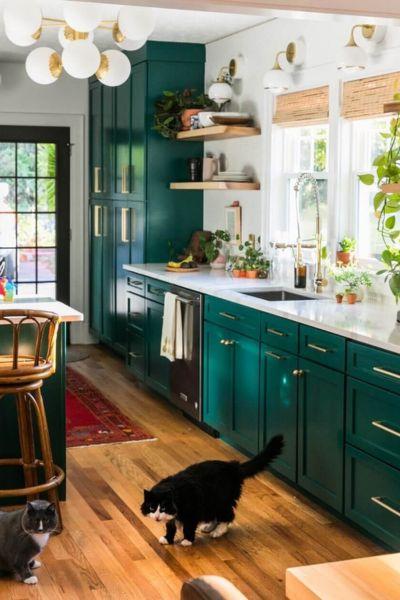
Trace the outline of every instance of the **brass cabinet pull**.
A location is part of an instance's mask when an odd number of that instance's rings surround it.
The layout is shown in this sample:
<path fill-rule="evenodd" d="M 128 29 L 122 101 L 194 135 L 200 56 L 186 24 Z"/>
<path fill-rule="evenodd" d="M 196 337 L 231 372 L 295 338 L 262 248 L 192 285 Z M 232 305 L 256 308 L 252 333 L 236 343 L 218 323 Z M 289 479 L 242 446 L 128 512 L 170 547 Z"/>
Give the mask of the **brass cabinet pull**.
<path fill-rule="evenodd" d="M 283 356 L 282 356 L 270 351 L 266 351 L 265 354 L 266 355 L 271 357 L 277 360 L 283 360 L 287 357 Z"/>
<path fill-rule="evenodd" d="M 221 339 L 220 342 L 221 345 L 230 346 L 235 344 L 235 342 L 236 341 L 232 340 Z"/>
<path fill-rule="evenodd" d="M 94 208 L 94 236 L 97 237 L 101 237 L 102 235 L 100 220 L 100 216 L 102 209 L 103 208 L 99 205 L 95 205 Z"/>
<path fill-rule="evenodd" d="M 129 166 L 123 166 L 122 169 L 121 194 L 128 194 L 129 192 L 128 178 L 129 172 Z"/>
<path fill-rule="evenodd" d="M 128 285 L 131 286 L 142 287 L 143 285 L 143 281 L 139 280 L 134 280 L 128 277 Z"/>
<path fill-rule="evenodd" d="M 94 193 L 100 193 L 102 192 L 100 183 L 101 167 L 97 167 L 94 167 Z"/>
<path fill-rule="evenodd" d="M 320 352 L 323 353 L 328 353 L 329 351 L 329 350 L 323 347 L 310 343 L 308 343 L 307 346 L 308 347 L 315 350 Z"/>
<path fill-rule="evenodd" d="M 136 359 L 137 358 L 142 358 L 143 356 L 143 355 L 132 352 L 129 352 L 129 356 Z"/>
<path fill-rule="evenodd" d="M 129 221 L 128 220 L 129 208 L 121 208 L 121 242 L 124 243 L 129 243 L 129 233 L 128 229 L 129 225 L 128 226 Z"/>
<path fill-rule="evenodd" d="M 285 337 L 287 334 L 284 333 L 275 329 L 271 328 L 267 328 L 267 333 L 270 333 L 277 336 L 281 337 Z"/>
<path fill-rule="evenodd" d="M 292 374 L 295 376 L 300 377 L 304 374 L 304 371 L 300 369 L 297 369 L 293 370 Z"/>
<path fill-rule="evenodd" d="M 392 507 L 385 502 L 384 502 L 382 497 L 376 496 L 375 497 L 371 497 L 371 501 L 375 503 L 383 508 L 389 512 L 390 512 L 398 517 L 400 517 L 400 511 Z"/>
<path fill-rule="evenodd" d="M 397 437 L 400 437 L 400 431 L 398 431 L 386 425 L 381 421 L 374 420 L 371 423 L 373 426 L 386 432 Z"/>
<path fill-rule="evenodd" d="M 390 371 L 387 370 L 380 367 L 373 367 L 373 371 L 378 373 L 381 374 L 386 375 L 393 378 L 400 380 L 400 374 Z"/>
<path fill-rule="evenodd" d="M 235 316 L 225 312 L 219 312 L 219 315 L 232 320 L 236 320 L 239 318 Z"/>

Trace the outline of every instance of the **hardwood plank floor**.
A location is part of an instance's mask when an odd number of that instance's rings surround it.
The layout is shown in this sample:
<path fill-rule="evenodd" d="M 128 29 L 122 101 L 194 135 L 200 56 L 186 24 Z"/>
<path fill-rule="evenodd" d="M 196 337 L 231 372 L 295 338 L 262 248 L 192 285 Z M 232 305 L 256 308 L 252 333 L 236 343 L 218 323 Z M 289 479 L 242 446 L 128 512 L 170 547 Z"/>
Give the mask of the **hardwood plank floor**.
<path fill-rule="evenodd" d="M 197 461 L 211 458 L 224 459 L 244 458 L 239 453 L 221 441 L 212 438 L 200 430 L 166 402 L 145 389 L 126 373 L 121 360 L 98 347 L 91 347 L 89 359 L 71 365 L 96 385 L 126 413 L 156 437 L 158 441 L 74 448 L 68 451 L 68 500 L 63 505 L 65 530 L 62 535 L 52 538 L 42 557 L 44 565 L 38 572 L 39 586 L 28 586 L 5 579 L 0 579 L 0 598 L 6 600 L 50 600 L 121 599 L 170 600 L 179 598 L 180 588 L 185 579 L 203 574 L 218 574 L 226 577 L 236 584 L 249 599 L 284 599 L 284 575 L 287 567 L 359 557 L 382 553 L 383 549 L 337 519 L 269 473 L 262 474 L 246 483 L 234 525 L 225 537 L 214 541 L 201 534 L 193 547 L 161 546 L 158 542 L 163 526 L 142 516 L 139 509 L 144 487 L 150 487 L 159 479 Z"/>

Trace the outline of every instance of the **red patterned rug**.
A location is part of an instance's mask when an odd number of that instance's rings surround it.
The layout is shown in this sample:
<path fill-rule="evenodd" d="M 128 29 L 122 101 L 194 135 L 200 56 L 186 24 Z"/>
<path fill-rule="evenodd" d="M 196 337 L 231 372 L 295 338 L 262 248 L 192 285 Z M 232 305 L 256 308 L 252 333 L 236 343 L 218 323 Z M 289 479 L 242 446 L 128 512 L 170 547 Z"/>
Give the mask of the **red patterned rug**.
<path fill-rule="evenodd" d="M 66 420 L 67 424 L 67 447 L 85 446 L 121 442 L 146 441 L 155 439 L 129 419 L 83 376 L 71 368 L 67 366 Z"/>

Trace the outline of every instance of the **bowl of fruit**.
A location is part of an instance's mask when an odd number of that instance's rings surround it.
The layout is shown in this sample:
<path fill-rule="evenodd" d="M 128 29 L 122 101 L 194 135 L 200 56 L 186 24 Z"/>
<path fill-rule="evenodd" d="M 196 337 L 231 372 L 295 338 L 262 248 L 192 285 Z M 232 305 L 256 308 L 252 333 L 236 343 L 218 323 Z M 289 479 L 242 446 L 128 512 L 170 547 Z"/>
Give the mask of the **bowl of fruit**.
<path fill-rule="evenodd" d="M 198 264 L 194 260 L 192 255 L 187 256 L 187 257 L 180 261 L 174 262 L 176 261 L 170 261 L 167 263 L 166 270 L 172 272 L 180 273 L 184 273 L 190 271 L 198 271 Z"/>

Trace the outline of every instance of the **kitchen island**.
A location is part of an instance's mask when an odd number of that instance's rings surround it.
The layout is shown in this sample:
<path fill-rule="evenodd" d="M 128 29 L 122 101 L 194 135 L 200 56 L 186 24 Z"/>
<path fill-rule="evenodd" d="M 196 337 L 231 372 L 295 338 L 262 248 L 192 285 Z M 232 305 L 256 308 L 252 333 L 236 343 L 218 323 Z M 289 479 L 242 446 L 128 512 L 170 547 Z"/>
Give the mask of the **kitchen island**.
<path fill-rule="evenodd" d="M 61 320 L 57 341 L 57 354 L 56 371 L 54 375 L 44 382 L 43 393 L 51 439 L 54 461 L 65 471 L 66 461 L 65 406 L 66 382 L 66 356 L 67 322 L 83 321 L 83 315 L 74 309 L 60 302 L 39 298 L 29 299 L 17 297 L 13 303 L 0 302 L 0 310 L 12 309 L 48 311 L 57 314 Z M 0 400 L 0 458 L 14 458 L 20 456 L 18 437 L 18 427 L 15 406 L 15 399 L 11 396 L 6 396 Z M 24 487 L 22 470 L 12 467 L 0 468 L 0 489 Z M 0 328 L 0 354 L 6 354 L 10 352 L 12 341 L 11 328 L 3 322 Z M 65 499 L 65 483 L 59 489 L 60 499 Z M 8 498 L 4 500 L 3 504 L 11 504 L 13 499 Z"/>

